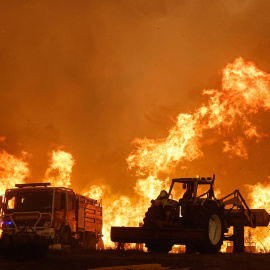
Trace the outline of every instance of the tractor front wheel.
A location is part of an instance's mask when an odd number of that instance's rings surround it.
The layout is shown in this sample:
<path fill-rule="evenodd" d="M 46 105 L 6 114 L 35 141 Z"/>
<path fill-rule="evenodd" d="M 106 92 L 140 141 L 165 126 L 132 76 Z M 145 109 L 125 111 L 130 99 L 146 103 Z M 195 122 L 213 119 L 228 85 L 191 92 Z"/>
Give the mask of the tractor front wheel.
<path fill-rule="evenodd" d="M 220 250 L 223 243 L 224 231 L 224 220 L 223 213 L 215 203 L 205 202 L 205 204 L 195 209 L 192 215 L 191 222 L 191 228 L 202 228 L 206 230 L 205 240 L 200 243 L 196 243 L 194 246 L 199 253 L 216 253 Z"/>
<path fill-rule="evenodd" d="M 143 227 L 153 227 L 157 228 L 158 227 L 162 227 L 162 224 L 166 217 L 164 209 L 162 205 L 159 206 L 153 205 L 152 206 L 148 208 L 148 210 L 145 214 L 145 218 L 143 219 L 144 225 L 143 223 Z"/>
<path fill-rule="evenodd" d="M 143 227 L 158 228 L 163 227 L 163 223 L 166 217 L 164 209 L 162 205 L 158 206 L 154 205 L 152 205 L 148 210 L 145 215 Z M 149 252 L 153 252 L 168 253 L 172 248 L 173 244 L 169 242 L 165 241 L 150 241 L 152 242 L 145 243 L 145 245 Z"/>

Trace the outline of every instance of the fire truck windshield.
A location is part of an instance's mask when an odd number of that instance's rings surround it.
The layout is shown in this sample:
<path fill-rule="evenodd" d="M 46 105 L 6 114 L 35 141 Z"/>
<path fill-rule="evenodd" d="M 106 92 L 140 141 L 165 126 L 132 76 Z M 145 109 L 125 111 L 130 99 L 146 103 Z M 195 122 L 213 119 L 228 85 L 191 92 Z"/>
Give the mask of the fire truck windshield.
<path fill-rule="evenodd" d="M 51 191 L 38 190 L 32 191 L 23 190 L 23 191 L 17 191 L 10 190 L 6 195 L 7 202 L 7 206 L 5 210 L 6 213 L 21 212 L 37 211 L 42 212 L 51 212 L 52 210 L 53 192 Z"/>

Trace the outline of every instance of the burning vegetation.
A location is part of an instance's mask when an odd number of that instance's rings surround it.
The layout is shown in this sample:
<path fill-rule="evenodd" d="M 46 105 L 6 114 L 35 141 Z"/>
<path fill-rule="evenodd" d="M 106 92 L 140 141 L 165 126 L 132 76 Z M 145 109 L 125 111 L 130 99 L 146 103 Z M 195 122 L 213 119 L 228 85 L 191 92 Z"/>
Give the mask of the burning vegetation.
<path fill-rule="evenodd" d="M 1 150 L 0 155 L 0 194 L 4 194 L 4 193 L 7 188 L 10 188 L 14 187 L 16 183 L 23 183 L 28 176 L 30 175 L 30 171 L 28 167 L 28 163 L 25 160 L 27 154 L 26 152 L 22 152 L 20 157 L 15 157 L 15 156 L 8 153 L 4 150 Z"/>
<path fill-rule="evenodd" d="M 256 184 L 252 186 L 253 185 L 248 185 L 247 187 L 249 191 L 249 195 L 250 205 L 251 208 L 266 209 L 269 213 L 270 211 L 270 185 L 266 183 L 264 183 L 264 184 L 260 182 Z M 256 243 L 256 247 L 258 251 L 265 252 L 270 252 L 270 230 L 269 226 L 265 228 L 248 229 L 248 231 L 246 231 L 246 236 L 247 240 L 253 243 Z"/>
<path fill-rule="evenodd" d="M 223 144 L 222 152 L 231 156 L 237 156 L 244 159 L 248 159 L 248 142 L 252 140 L 257 143 L 264 137 L 269 135 L 263 133 L 253 120 L 254 115 L 261 111 L 270 111 L 270 75 L 258 69 L 253 62 L 248 62 L 239 56 L 233 63 L 229 63 L 222 71 L 222 84 L 220 90 L 211 89 L 201 92 L 208 99 L 207 103 L 198 108 L 192 113 L 182 113 L 177 116 L 173 127 L 169 130 L 166 138 L 159 139 L 137 138 L 133 141 L 134 149 L 127 158 L 128 168 L 135 171 L 138 178 L 134 190 L 138 198 L 136 203 L 129 197 L 123 195 L 118 198 L 106 195 L 106 185 L 93 185 L 83 194 L 95 199 L 103 199 L 103 208 L 104 222 L 103 227 L 104 243 L 107 248 L 115 246 L 110 240 L 110 226 L 138 226 L 142 221 L 151 199 L 156 198 L 162 189 L 168 189 L 169 181 L 169 175 L 184 161 L 190 162 L 203 156 L 202 146 L 219 141 Z M 24 183 L 30 174 L 26 160 L 27 154 L 23 151 L 21 157 L 16 157 L 2 150 L 0 154 L 1 165 L 0 178 L 0 193 L 4 193 L 4 189 L 12 187 L 17 183 Z M 72 186 L 71 175 L 75 160 L 71 154 L 59 149 L 52 152 L 50 164 L 44 176 L 44 182 L 50 182 L 54 186 Z M 270 185 L 260 183 L 248 186 L 250 204 L 251 208 L 265 208 L 269 213 L 270 209 L 269 201 Z M 270 232 L 268 228 L 262 229 L 249 230 L 255 242 L 260 243 L 264 252 L 270 251 Z M 173 194 L 176 198 L 182 194 Z"/>

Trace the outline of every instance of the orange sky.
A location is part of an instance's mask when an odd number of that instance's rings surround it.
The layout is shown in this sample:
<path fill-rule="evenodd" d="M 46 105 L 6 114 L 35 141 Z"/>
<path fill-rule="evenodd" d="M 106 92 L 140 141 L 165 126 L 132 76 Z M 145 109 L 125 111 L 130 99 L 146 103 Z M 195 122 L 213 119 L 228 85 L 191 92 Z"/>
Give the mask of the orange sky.
<path fill-rule="evenodd" d="M 133 149 L 132 140 L 137 137 L 165 138 L 179 113 L 193 112 L 207 100 L 201 94 L 203 89 L 221 89 L 221 69 L 241 55 L 244 59 L 254 61 L 259 69 L 270 73 L 270 32 L 269 1 L 237 1 L 233 0 L 205 1 L 127 1 L 102 0 L 104 1 L 0 1 L 0 136 L 8 137 L 0 147 L 17 156 L 22 149 L 33 155 L 28 159 L 32 181 L 42 180 L 48 166 L 48 152 L 59 146 L 73 155 L 76 163 L 72 175 L 73 186 L 79 191 L 93 184 L 107 184 L 113 193 L 132 194 L 136 179 L 134 172 L 127 169 L 126 159 Z M 216 184 L 224 194 L 237 188 L 245 192 L 244 184 L 253 184 L 259 181 L 269 181 L 269 155 L 270 137 L 265 137 L 258 143 L 251 141 L 248 149 L 248 160 L 222 153 L 222 142 L 203 146 L 204 157 L 179 165 L 170 177 L 193 176 L 197 174 L 209 176 L 215 172 L 217 179 Z M 264 134 L 270 134 L 270 123 L 269 112 L 260 112 L 253 120 Z M 180 169 L 182 165 L 188 167 L 184 170 Z"/>

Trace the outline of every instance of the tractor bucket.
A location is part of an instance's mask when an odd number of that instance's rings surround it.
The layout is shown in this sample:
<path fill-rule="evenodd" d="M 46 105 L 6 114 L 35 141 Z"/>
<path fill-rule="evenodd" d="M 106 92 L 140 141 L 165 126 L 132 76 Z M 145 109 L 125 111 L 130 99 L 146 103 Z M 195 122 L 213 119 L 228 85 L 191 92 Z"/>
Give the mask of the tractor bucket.
<path fill-rule="evenodd" d="M 250 209 L 250 210 L 256 217 L 256 226 L 258 226 L 267 227 L 270 221 L 270 215 L 268 213 L 265 209 Z"/>
<path fill-rule="evenodd" d="M 251 227 L 259 227 L 257 226 L 263 227 L 267 227 L 269 223 L 270 219 L 270 215 L 268 213 L 265 209 L 250 209 L 251 215 L 254 219 L 254 223 L 252 224 L 250 219 L 248 219 L 248 210 L 232 209 L 234 210 L 228 211 L 230 210 L 225 211 L 225 215 L 226 217 L 226 212 L 230 214 L 228 216 L 226 219 L 228 225 L 231 226 L 235 226 L 239 225 Z"/>

